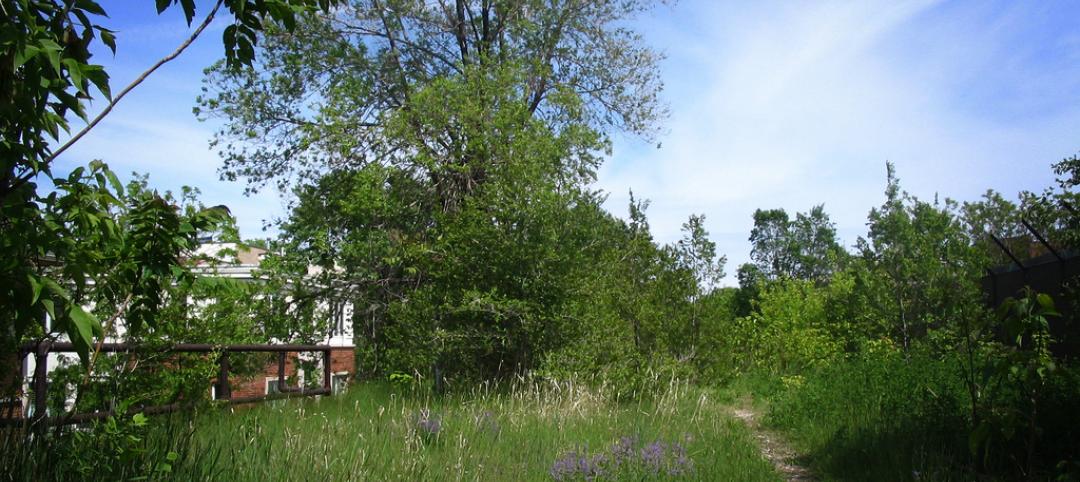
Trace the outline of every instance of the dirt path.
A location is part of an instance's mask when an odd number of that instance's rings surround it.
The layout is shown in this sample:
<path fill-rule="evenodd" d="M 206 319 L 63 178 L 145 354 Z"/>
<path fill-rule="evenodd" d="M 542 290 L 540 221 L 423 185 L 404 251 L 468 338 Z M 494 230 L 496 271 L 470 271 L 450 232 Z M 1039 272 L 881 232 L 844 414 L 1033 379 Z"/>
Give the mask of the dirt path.
<path fill-rule="evenodd" d="M 744 423 L 751 431 L 757 441 L 760 450 L 765 458 L 771 462 L 779 474 L 787 481 L 812 481 L 817 480 L 808 469 L 798 464 L 796 460 L 797 454 L 780 435 L 761 427 L 758 421 L 758 415 L 754 410 L 749 399 L 744 398 L 731 408 L 732 415 Z"/>

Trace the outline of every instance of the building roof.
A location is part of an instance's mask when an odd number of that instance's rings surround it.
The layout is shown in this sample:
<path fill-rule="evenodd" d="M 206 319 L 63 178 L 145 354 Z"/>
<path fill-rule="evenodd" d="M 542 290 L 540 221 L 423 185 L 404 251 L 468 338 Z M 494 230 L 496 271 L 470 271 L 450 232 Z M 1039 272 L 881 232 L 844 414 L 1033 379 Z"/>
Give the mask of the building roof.
<path fill-rule="evenodd" d="M 235 278 L 254 278 L 252 272 L 259 267 L 261 261 L 267 250 L 238 243 L 211 243 L 202 243 L 192 257 L 195 265 L 192 271 L 199 274 L 211 274 L 224 277 Z"/>

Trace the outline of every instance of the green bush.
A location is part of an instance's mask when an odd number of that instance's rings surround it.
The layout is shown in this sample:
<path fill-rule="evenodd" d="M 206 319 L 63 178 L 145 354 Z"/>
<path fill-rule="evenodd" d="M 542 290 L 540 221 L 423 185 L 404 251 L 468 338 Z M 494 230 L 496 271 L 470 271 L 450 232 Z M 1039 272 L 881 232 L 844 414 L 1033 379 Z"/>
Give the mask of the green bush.
<path fill-rule="evenodd" d="M 840 358 L 844 354 L 845 341 L 834 333 L 827 308 L 830 298 L 829 287 L 802 280 L 781 280 L 769 284 L 761 292 L 755 304 L 755 311 L 748 316 L 736 318 L 726 323 L 728 329 L 716 329 L 712 334 L 714 340 L 713 349 L 728 354 L 731 371 L 763 370 L 772 373 L 793 373 Z"/>

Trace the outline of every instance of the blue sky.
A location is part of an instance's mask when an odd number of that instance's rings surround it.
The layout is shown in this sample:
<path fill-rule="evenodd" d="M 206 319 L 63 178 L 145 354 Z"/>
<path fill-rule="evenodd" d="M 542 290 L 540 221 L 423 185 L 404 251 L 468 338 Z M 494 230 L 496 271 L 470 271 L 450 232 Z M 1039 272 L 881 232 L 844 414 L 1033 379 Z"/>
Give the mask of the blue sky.
<path fill-rule="evenodd" d="M 1013 197 L 1019 190 L 1041 190 L 1054 182 L 1049 164 L 1080 151 L 1080 28 L 1080 4 L 1073 2 L 747 2 L 683 1 L 673 7 L 662 5 L 636 23 L 648 43 L 668 55 L 661 67 L 672 115 L 666 120 L 660 145 L 616 134 L 614 153 L 600 171 L 597 187 L 609 191 L 608 210 L 625 217 L 629 189 L 652 202 L 648 215 L 658 241 L 675 241 L 688 215 L 701 212 L 720 252 L 728 256 L 729 285 L 737 265 L 748 260 L 753 209 L 782 207 L 793 213 L 823 202 L 847 246 L 865 233 L 866 213 L 883 200 L 886 160 L 895 162 L 903 188 L 924 199 L 939 195 L 959 200 L 975 200 L 989 187 Z M 220 21 L 179 58 L 161 69 L 123 101 L 92 133 L 60 158 L 59 172 L 98 157 L 120 172 L 149 172 L 153 187 L 176 190 L 183 184 L 200 187 L 205 204 L 226 204 L 235 212 L 244 237 L 263 237 L 262 222 L 284 214 L 281 196 L 271 189 L 249 198 L 242 195 L 243 184 L 218 181 L 219 158 L 207 145 L 216 124 L 198 122 L 190 112 L 201 85 L 202 70 L 222 54 Z M 104 23 L 118 30 L 118 54 L 100 53 L 94 60 L 107 65 L 117 91 L 153 62 L 173 50 L 190 32 L 177 8 L 158 16 L 150 2 L 103 1 L 112 18 Z"/>

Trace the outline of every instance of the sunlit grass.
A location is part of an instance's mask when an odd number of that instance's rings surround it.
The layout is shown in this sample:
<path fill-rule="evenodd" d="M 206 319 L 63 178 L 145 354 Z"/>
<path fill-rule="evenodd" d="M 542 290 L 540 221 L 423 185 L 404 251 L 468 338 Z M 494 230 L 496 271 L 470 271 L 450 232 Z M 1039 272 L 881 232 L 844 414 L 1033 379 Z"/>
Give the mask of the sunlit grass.
<path fill-rule="evenodd" d="M 220 410 L 201 418 L 196 426 L 194 446 L 175 467 L 177 478 L 237 480 L 554 480 L 558 475 L 574 481 L 599 473 L 602 480 L 777 480 L 772 468 L 761 456 L 745 428 L 727 415 L 724 407 L 711 392 L 673 381 L 645 401 L 621 402 L 614 399 L 615 390 L 570 382 L 520 382 L 504 390 L 482 385 L 467 393 L 434 398 L 427 390 L 368 383 L 353 387 L 347 394 L 316 400 L 295 400 L 264 405 L 245 410 Z M 558 460 L 564 470 L 575 456 L 604 461 L 595 472 L 552 471 Z M 619 464 L 612 463 L 612 449 L 619 443 L 632 445 L 633 456 Z M 651 465 L 641 457 L 650 448 L 666 447 L 668 460 Z M 675 461 L 675 447 L 685 452 L 685 460 Z"/>

